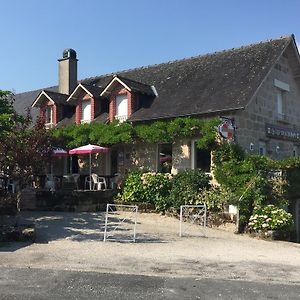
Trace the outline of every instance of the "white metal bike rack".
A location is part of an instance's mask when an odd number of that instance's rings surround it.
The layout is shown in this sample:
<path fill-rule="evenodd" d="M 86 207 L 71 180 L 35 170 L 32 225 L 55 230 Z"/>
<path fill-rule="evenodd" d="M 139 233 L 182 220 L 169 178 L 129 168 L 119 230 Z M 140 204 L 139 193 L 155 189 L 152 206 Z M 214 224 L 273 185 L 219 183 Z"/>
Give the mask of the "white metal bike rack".
<path fill-rule="evenodd" d="M 130 241 L 135 242 L 136 238 L 136 232 L 137 218 L 138 206 L 136 205 L 107 204 L 106 214 L 105 219 L 104 241 L 125 241 L 129 242 Z M 132 231 L 132 235 L 127 234 L 124 239 L 124 232 L 128 233 L 128 232 Z"/>
<path fill-rule="evenodd" d="M 204 205 L 184 205 L 180 206 L 180 225 L 179 236 L 181 237 L 184 235 L 189 235 L 188 231 L 194 223 L 195 224 L 199 225 L 199 228 L 203 227 L 202 230 L 203 233 L 202 236 L 206 236 L 206 221 L 207 211 L 205 203 Z"/>

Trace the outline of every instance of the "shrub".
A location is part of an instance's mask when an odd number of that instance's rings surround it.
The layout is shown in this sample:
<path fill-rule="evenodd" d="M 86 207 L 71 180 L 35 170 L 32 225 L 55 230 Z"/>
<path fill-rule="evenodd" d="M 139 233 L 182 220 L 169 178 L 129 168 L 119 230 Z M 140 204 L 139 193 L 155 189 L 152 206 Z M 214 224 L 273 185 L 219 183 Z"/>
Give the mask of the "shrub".
<path fill-rule="evenodd" d="M 124 182 L 123 188 L 121 193 L 119 193 L 116 197 L 117 200 L 126 203 L 137 202 L 141 202 L 142 200 L 144 191 L 143 186 L 141 179 L 141 177 L 143 173 L 142 171 L 130 171 L 127 176 Z"/>
<path fill-rule="evenodd" d="M 17 212 L 17 198 L 13 195 L 8 194 L 4 196 L 0 196 L 0 215 L 15 215 Z"/>
<path fill-rule="evenodd" d="M 117 195 L 117 199 L 125 203 L 142 202 L 155 204 L 156 208 L 160 210 L 163 209 L 165 200 L 163 200 L 168 198 L 171 185 L 171 181 L 170 180 L 172 176 L 171 174 L 166 174 L 151 172 L 144 173 L 141 171 L 132 171 L 129 172 L 124 184 L 123 191 Z"/>
<path fill-rule="evenodd" d="M 209 180 L 209 176 L 200 170 L 186 170 L 175 175 L 172 179 L 172 187 L 168 198 L 165 207 L 173 207 L 177 209 L 182 205 L 191 205 L 196 204 L 200 193 L 205 189 L 207 189 L 210 187 Z"/>
<path fill-rule="evenodd" d="M 280 230 L 287 231 L 291 229 L 293 225 L 293 219 L 291 214 L 282 209 L 278 208 L 271 204 L 264 207 L 254 209 L 254 214 L 250 217 L 248 225 L 248 229 L 256 232 L 261 231 L 276 230 Z"/>
<path fill-rule="evenodd" d="M 235 204 L 237 203 L 237 199 L 235 195 L 228 189 L 223 187 L 214 187 L 210 189 L 204 189 L 198 196 L 195 204 L 205 204 L 208 210 L 215 211 L 223 211 L 226 204 Z"/>

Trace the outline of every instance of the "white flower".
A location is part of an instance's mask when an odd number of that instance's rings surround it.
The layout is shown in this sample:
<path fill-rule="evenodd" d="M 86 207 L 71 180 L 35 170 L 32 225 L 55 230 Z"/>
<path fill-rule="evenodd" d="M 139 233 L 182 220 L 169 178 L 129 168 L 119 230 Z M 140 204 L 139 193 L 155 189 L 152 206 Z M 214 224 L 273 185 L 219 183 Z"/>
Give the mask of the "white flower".
<path fill-rule="evenodd" d="M 268 225 L 264 223 L 263 225 L 262 223 L 262 227 L 265 228 L 268 226 Z"/>

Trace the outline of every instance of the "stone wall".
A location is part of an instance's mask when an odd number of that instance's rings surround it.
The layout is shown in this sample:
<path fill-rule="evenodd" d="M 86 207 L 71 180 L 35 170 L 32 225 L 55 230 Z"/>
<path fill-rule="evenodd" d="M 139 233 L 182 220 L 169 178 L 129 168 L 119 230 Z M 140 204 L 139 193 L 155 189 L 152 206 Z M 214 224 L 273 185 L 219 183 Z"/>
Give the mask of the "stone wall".
<path fill-rule="evenodd" d="M 266 144 L 266 155 L 275 159 L 279 159 L 293 155 L 294 148 L 298 146 L 299 142 L 285 140 L 266 136 L 266 124 L 270 124 L 284 128 L 290 128 L 300 131 L 300 92 L 294 77 L 287 57 L 282 56 L 270 73 L 259 89 L 257 94 L 243 111 L 239 111 L 232 115 L 235 120 L 237 128 L 236 133 L 236 142 L 240 145 L 248 152 L 255 154 L 259 154 L 259 144 Z M 283 92 L 283 103 L 285 116 L 285 120 L 278 119 L 277 102 L 277 97 L 278 89 L 274 84 L 275 79 L 288 84 L 291 91 Z M 253 143 L 253 151 L 250 150 L 250 143 Z"/>
<path fill-rule="evenodd" d="M 186 139 L 180 139 L 182 140 L 178 140 L 173 143 L 172 152 L 173 161 L 172 162 L 172 173 L 175 174 L 183 170 L 192 168 L 191 167 L 191 144 L 190 140 Z"/>

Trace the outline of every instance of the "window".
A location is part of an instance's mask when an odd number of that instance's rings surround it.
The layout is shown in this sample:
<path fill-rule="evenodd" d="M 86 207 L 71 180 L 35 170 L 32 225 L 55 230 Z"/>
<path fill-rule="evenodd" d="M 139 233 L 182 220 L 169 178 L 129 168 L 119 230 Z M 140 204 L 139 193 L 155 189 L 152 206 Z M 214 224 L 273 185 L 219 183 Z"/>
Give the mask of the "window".
<path fill-rule="evenodd" d="M 172 165 L 172 144 L 162 144 L 158 145 L 158 154 L 157 171 L 163 173 L 171 173 Z"/>
<path fill-rule="evenodd" d="M 284 92 L 282 90 L 278 90 L 277 95 L 277 110 L 278 120 L 285 120 L 286 118 L 284 111 Z"/>
<path fill-rule="evenodd" d="M 293 146 L 293 157 L 297 157 L 299 152 L 298 150 L 298 146 L 294 145 L 296 146 Z"/>
<path fill-rule="evenodd" d="M 53 107 L 51 106 L 47 106 L 45 112 L 45 124 L 47 128 L 48 128 L 52 127 L 53 123 Z"/>
<path fill-rule="evenodd" d="M 91 104 L 90 100 L 84 100 L 86 101 L 82 101 L 82 118 L 81 122 L 83 123 L 92 121 L 91 120 Z"/>
<path fill-rule="evenodd" d="M 197 148 L 196 141 L 193 141 L 192 144 L 191 154 L 192 156 L 192 169 L 200 169 L 204 171 L 205 172 L 211 172 L 211 151 L 205 149 L 201 149 L 201 150 Z"/>
<path fill-rule="evenodd" d="M 125 95 L 118 95 L 116 98 L 116 114 L 115 118 L 122 122 L 122 121 L 126 121 L 128 117 L 128 101 L 127 94 L 123 94 Z"/>
<path fill-rule="evenodd" d="M 259 155 L 264 156 L 266 155 L 266 146 L 265 142 L 259 142 Z"/>

